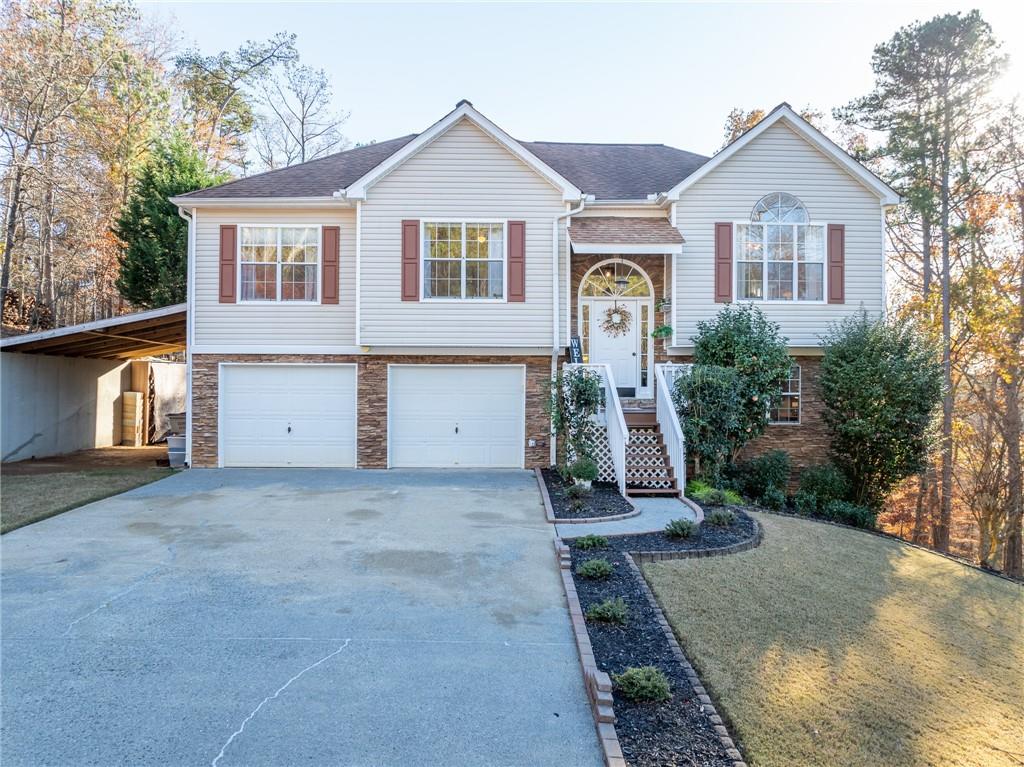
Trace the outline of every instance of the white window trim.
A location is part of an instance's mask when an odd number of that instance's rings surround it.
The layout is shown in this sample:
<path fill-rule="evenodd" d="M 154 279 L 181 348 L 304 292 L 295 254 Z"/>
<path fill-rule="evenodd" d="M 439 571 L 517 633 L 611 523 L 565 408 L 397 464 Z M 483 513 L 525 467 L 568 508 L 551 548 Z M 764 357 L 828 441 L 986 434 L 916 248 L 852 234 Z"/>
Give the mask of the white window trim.
<path fill-rule="evenodd" d="M 420 302 L 427 303 L 447 303 L 494 304 L 508 303 L 508 219 L 464 218 L 454 216 L 447 218 L 436 218 L 420 219 L 419 238 L 420 251 L 419 264 L 420 293 L 421 297 Z M 466 255 L 466 225 L 501 225 L 503 229 L 502 272 L 502 283 L 503 289 L 501 298 L 466 298 L 466 273 L 465 264 L 467 260 Z M 425 262 L 430 259 L 424 246 L 425 238 L 425 229 L 427 224 L 460 224 L 462 228 L 461 293 L 461 297 L 425 297 Z"/>
<path fill-rule="evenodd" d="M 322 304 L 323 239 L 322 224 L 281 223 L 261 223 L 248 222 L 244 223 L 236 223 L 236 260 L 237 266 L 236 289 L 237 303 L 248 305 L 284 305 L 313 306 Z M 281 230 L 286 228 L 299 229 L 315 228 L 317 232 L 316 243 L 317 250 L 316 273 L 316 300 L 281 300 L 281 267 L 284 262 L 280 261 L 281 253 Z M 242 240 L 241 229 L 246 228 L 261 228 L 277 228 L 277 250 L 276 291 L 274 300 L 261 299 L 251 299 L 247 300 L 242 298 Z M 339 284 L 339 297 L 342 290 Z"/>
<path fill-rule="evenodd" d="M 769 416 L 768 425 L 777 426 L 797 426 L 801 425 L 802 419 L 802 404 L 803 400 L 802 393 L 802 365 L 792 361 L 790 372 L 791 373 L 793 367 L 797 368 L 797 389 L 795 393 L 797 397 L 797 421 L 779 421 L 771 420 L 771 413 L 774 406 L 769 405 Z M 793 395 L 792 391 L 783 390 L 779 396 Z M 790 378 L 790 374 L 787 374 L 787 385 Z"/>
<path fill-rule="evenodd" d="M 736 258 L 737 226 L 761 226 L 780 225 L 782 222 L 755 222 L 748 219 L 733 221 L 732 241 L 733 245 L 732 261 L 733 267 L 733 295 L 736 301 L 753 302 L 761 304 L 798 305 L 824 305 L 828 303 L 828 222 L 810 221 L 805 224 L 784 224 L 790 226 L 799 226 L 818 227 L 822 229 L 824 250 L 821 261 L 800 261 L 796 259 L 796 240 L 794 240 L 794 258 L 793 262 L 779 261 L 773 263 L 790 263 L 794 264 L 793 275 L 793 299 L 777 299 L 740 297 L 739 292 L 740 279 L 738 267 L 739 263 L 757 263 Z M 795 266 L 800 263 L 822 263 L 822 298 L 818 300 L 798 299 L 798 270 Z M 767 248 L 763 248 L 761 262 L 763 266 L 762 275 L 763 296 L 767 296 Z"/>

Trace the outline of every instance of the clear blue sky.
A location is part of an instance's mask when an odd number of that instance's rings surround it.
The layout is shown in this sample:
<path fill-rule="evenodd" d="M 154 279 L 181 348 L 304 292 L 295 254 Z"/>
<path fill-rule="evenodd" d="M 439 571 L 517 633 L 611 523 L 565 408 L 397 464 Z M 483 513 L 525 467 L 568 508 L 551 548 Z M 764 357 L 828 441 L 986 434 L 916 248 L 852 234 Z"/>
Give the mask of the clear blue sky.
<path fill-rule="evenodd" d="M 1021 92 L 1024 81 L 1024 1 L 990 0 L 978 3 L 783 3 L 652 4 L 571 3 L 357 4 L 297 2 L 144 2 L 144 13 L 177 26 L 185 44 L 198 46 L 205 54 L 235 48 L 245 39 L 263 39 L 283 29 L 297 34 L 302 61 L 331 74 L 338 108 L 352 112 L 344 131 L 354 141 L 381 140 L 425 129 L 464 97 L 518 139 L 533 140 L 664 143 L 708 154 L 721 145 L 724 117 L 733 106 L 770 108 L 782 100 L 827 111 L 871 89 L 871 48 L 906 23 L 944 12 L 979 7 L 1016 62 L 999 89 L 1002 95 Z"/>

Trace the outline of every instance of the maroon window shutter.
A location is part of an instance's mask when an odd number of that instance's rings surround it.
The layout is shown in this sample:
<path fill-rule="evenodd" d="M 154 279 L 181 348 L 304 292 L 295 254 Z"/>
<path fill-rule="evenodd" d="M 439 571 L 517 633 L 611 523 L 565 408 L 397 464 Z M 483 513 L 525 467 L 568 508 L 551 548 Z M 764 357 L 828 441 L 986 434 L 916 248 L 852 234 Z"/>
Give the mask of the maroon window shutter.
<path fill-rule="evenodd" d="M 219 303 L 236 303 L 237 268 L 237 225 L 220 225 L 219 278 Z"/>
<path fill-rule="evenodd" d="M 732 299 L 733 271 L 733 224 L 720 222 L 715 224 L 714 287 L 714 294 L 715 302 L 722 303 L 729 303 Z"/>
<path fill-rule="evenodd" d="M 507 301 L 512 302 L 525 302 L 525 221 L 508 221 L 508 284 Z"/>
<path fill-rule="evenodd" d="M 845 303 L 845 225 L 829 224 L 827 228 L 828 286 L 828 303 Z"/>
<path fill-rule="evenodd" d="M 322 234 L 322 304 L 339 304 L 339 274 L 340 252 L 340 226 L 323 226 Z"/>
<path fill-rule="evenodd" d="M 419 301 L 419 267 L 420 245 L 420 229 L 419 220 L 402 220 L 401 296 L 403 301 Z"/>

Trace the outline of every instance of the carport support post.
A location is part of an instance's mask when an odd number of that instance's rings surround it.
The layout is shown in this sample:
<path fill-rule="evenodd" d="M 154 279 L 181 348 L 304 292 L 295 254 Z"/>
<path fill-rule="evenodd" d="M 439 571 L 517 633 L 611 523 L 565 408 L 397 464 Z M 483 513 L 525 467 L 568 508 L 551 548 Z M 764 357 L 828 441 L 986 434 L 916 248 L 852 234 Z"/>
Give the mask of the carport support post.
<path fill-rule="evenodd" d="M 150 362 L 146 360 L 132 360 L 131 365 L 131 391 L 140 392 L 142 397 L 142 445 L 149 445 L 150 414 L 151 410 L 150 395 Z"/>

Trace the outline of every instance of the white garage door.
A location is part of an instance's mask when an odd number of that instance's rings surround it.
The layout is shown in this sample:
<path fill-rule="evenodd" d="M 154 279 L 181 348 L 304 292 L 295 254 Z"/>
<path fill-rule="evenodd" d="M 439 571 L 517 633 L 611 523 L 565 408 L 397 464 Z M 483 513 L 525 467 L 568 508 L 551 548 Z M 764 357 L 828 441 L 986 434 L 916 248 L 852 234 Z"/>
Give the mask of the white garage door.
<path fill-rule="evenodd" d="M 524 370 L 523 366 L 396 365 L 389 367 L 389 445 L 390 465 L 394 467 L 489 467 L 522 468 L 524 452 Z"/>
<path fill-rule="evenodd" d="M 223 466 L 231 467 L 354 467 L 356 448 L 356 373 L 354 365 L 312 364 L 278 364 L 224 365 L 220 368 L 220 435 L 220 453 Z"/>

